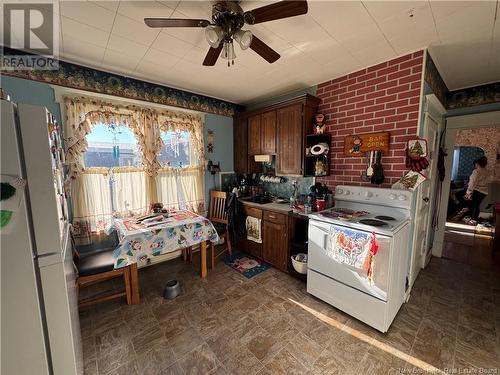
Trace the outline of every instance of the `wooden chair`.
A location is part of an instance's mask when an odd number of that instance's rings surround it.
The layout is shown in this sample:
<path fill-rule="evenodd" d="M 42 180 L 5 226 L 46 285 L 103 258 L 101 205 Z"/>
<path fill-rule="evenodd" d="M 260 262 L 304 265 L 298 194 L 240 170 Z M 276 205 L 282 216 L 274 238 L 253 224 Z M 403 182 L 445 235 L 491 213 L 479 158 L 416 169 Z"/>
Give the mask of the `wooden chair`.
<path fill-rule="evenodd" d="M 228 216 L 225 210 L 225 205 L 227 196 L 226 192 L 216 191 L 211 191 L 210 198 L 210 202 L 208 219 L 212 222 L 220 237 L 224 239 L 227 246 L 216 255 L 214 242 L 210 244 L 211 252 L 211 268 L 213 269 L 215 265 L 215 260 L 227 251 L 232 256 L 232 248 L 229 231 L 228 220 Z"/>
<path fill-rule="evenodd" d="M 225 212 L 226 192 L 216 191 L 211 191 L 210 196 L 210 201 L 208 218 L 214 226 L 219 236 L 224 239 L 228 246 L 217 254 L 215 251 L 215 246 L 212 242 L 210 245 L 211 253 L 211 268 L 215 268 L 215 260 L 227 251 L 232 256 L 232 247 L 229 233 L 228 222 L 228 216 Z M 186 261 L 188 257 L 190 262 L 192 262 L 193 253 L 199 251 L 199 249 L 185 248 L 187 249 L 183 249 L 183 257 Z"/>
<path fill-rule="evenodd" d="M 89 254 L 81 257 L 75 245 L 73 237 L 72 236 L 73 254 L 74 263 L 78 271 L 77 287 L 78 285 L 78 297 L 82 288 L 91 285 L 118 277 L 123 277 L 124 287 L 123 291 L 96 297 L 79 300 L 79 307 L 86 307 L 98 303 L 119 298 L 126 297 L 127 304 L 131 305 L 132 301 L 131 274 L 129 266 L 118 269 L 114 269 L 114 259 L 112 255 L 113 249 L 109 250 L 105 250 Z"/>

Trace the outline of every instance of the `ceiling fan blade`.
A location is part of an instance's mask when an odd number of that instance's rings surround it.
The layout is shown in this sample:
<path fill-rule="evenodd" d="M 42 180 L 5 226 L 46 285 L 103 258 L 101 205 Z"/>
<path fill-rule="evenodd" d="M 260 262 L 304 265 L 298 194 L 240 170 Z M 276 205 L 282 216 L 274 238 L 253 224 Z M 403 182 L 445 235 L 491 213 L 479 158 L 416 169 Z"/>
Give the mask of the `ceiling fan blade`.
<path fill-rule="evenodd" d="M 210 25 L 210 21 L 202 19 L 187 19 L 165 18 L 143 18 L 146 25 L 153 28 L 176 27 L 205 27 Z"/>
<path fill-rule="evenodd" d="M 247 24 L 255 24 L 301 15 L 308 13 L 308 5 L 306 0 L 294 1 L 285 1 L 287 0 L 261 7 L 244 13 L 244 19 Z"/>
<path fill-rule="evenodd" d="M 251 42 L 250 47 L 253 50 L 263 58 L 270 63 L 274 63 L 276 61 L 280 58 L 280 55 L 274 50 L 254 35 Z"/>
<path fill-rule="evenodd" d="M 220 54 L 223 47 L 223 43 L 220 43 L 218 47 L 216 48 L 211 47 L 208 52 L 203 62 L 204 67 L 205 66 L 214 66 Z"/>

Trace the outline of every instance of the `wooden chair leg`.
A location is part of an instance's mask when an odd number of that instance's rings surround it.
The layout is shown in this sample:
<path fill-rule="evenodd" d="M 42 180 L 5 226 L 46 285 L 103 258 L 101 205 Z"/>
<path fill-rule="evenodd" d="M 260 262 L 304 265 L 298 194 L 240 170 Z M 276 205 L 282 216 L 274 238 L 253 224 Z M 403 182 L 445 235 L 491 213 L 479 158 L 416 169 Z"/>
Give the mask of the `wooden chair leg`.
<path fill-rule="evenodd" d="M 215 245 L 212 243 L 210 243 L 211 251 L 211 269 L 213 270 L 215 266 Z"/>
<path fill-rule="evenodd" d="M 226 233 L 226 237 L 228 249 L 228 252 L 231 257 L 232 254 L 232 247 L 229 233 Z"/>
<path fill-rule="evenodd" d="M 188 250 L 189 249 L 186 248 L 182 249 L 182 251 L 183 261 L 186 262 L 187 260 L 187 254 Z"/>
<path fill-rule="evenodd" d="M 192 263 L 193 259 L 193 254 L 192 247 L 190 247 L 188 248 L 189 254 L 189 262 Z"/>
<path fill-rule="evenodd" d="M 130 267 L 126 267 L 124 270 L 123 276 L 125 288 L 127 305 L 133 304 L 132 303 L 132 293 L 131 288 L 130 271 Z"/>

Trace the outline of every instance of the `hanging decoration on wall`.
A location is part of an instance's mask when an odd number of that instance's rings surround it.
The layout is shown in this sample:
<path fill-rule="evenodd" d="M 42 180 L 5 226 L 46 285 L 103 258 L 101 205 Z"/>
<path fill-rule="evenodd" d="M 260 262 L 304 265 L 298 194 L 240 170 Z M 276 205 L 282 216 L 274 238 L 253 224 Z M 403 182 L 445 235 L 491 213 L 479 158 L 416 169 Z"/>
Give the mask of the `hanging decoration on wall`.
<path fill-rule="evenodd" d="M 408 171 L 391 187 L 395 189 L 414 190 L 423 182 L 428 178 L 424 175 L 415 171 Z"/>
<path fill-rule="evenodd" d="M 418 137 L 408 141 L 406 151 L 407 155 L 406 160 L 406 167 L 415 172 L 420 172 L 426 169 L 429 165 L 427 158 L 427 140 Z"/>
<path fill-rule="evenodd" d="M 314 117 L 313 130 L 313 134 L 323 134 L 325 130 L 326 125 L 324 123 L 325 116 L 321 113 L 319 113 Z"/>
<path fill-rule="evenodd" d="M 209 129 L 207 133 L 207 152 L 209 153 L 213 153 L 214 151 L 214 140 L 215 136 L 214 135 L 214 131 Z"/>
<path fill-rule="evenodd" d="M 0 175 L 0 227 L 0 234 L 8 234 L 12 228 L 12 225 L 8 225 L 14 220 L 16 213 L 19 209 L 24 192 L 24 187 L 27 183 L 24 179 L 7 175 Z"/>
<path fill-rule="evenodd" d="M 387 153 L 389 150 L 389 144 L 390 136 L 389 132 L 379 132 L 375 133 L 369 133 L 354 135 L 349 135 L 345 137 L 344 144 L 344 154 L 347 156 L 360 156 L 368 152 L 375 151 L 382 151 L 382 153 Z"/>
<path fill-rule="evenodd" d="M 112 140 L 113 144 L 112 149 L 112 153 L 113 159 L 118 160 L 120 159 L 120 148 L 119 144 L 118 135 L 122 133 L 120 129 L 120 127 L 115 124 L 111 124 L 108 129 L 109 129 L 113 136 Z"/>

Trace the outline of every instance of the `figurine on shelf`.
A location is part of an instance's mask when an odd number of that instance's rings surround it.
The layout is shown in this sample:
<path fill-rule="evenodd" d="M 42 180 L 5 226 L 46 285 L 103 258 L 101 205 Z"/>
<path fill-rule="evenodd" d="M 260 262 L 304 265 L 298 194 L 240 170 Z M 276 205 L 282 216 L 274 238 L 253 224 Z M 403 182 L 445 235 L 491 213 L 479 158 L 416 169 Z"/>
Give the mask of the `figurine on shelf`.
<path fill-rule="evenodd" d="M 323 160 L 319 159 L 315 161 L 314 170 L 315 177 L 316 176 L 322 176 L 326 174 L 325 168 L 325 164 Z"/>
<path fill-rule="evenodd" d="M 324 121 L 325 116 L 323 114 L 319 113 L 314 117 L 313 133 L 316 134 L 323 134 L 325 130 L 325 126 Z"/>

